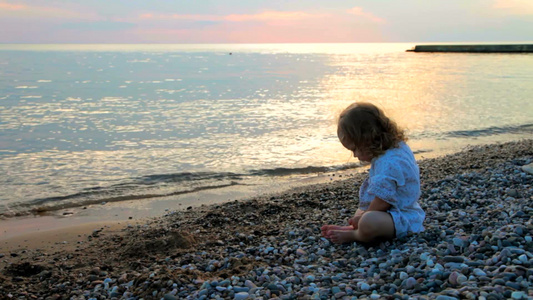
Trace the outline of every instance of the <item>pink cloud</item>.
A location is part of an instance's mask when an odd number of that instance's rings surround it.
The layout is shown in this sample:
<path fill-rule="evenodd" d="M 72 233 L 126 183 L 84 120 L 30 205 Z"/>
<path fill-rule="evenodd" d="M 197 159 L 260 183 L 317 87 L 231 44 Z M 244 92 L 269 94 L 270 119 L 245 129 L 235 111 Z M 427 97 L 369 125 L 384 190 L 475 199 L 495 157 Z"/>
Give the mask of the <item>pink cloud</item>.
<path fill-rule="evenodd" d="M 55 19 L 59 20 L 64 19 L 72 19 L 95 20 L 100 18 L 95 13 L 91 13 L 83 10 L 85 8 L 76 7 L 71 9 L 63 7 L 32 5 L 28 5 L 14 4 L 6 2 L 0 2 L 0 15 L 11 17 L 21 17 L 27 19 Z"/>
<path fill-rule="evenodd" d="M 207 15 L 191 15 L 169 14 L 161 14 L 145 13 L 140 15 L 139 14 L 139 19 L 144 20 L 179 20 L 202 21 L 223 21 L 225 16 Z"/>
<path fill-rule="evenodd" d="M 235 22 L 258 21 L 275 21 L 279 20 L 290 21 L 315 18 L 325 16 L 321 15 L 312 14 L 304 12 L 297 11 L 293 12 L 277 11 L 267 11 L 257 14 L 243 14 L 239 15 L 235 14 L 226 16 L 224 18 L 225 20 Z"/>
<path fill-rule="evenodd" d="M 191 15 L 169 14 L 157 14 L 147 13 L 139 15 L 139 18 L 145 20 L 149 19 L 164 20 L 181 20 L 204 21 L 216 21 L 239 22 L 244 22 L 257 21 L 261 22 L 284 21 L 296 21 L 305 19 L 320 18 L 327 15 L 321 14 L 314 14 L 298 11 L 293 11 L 289 12 L 283 11 L 267 11 L 257 14 L 246 14 L 216 15 Z"/>
<path fill-rule="evenodd" d="M 139 15 L 139 18 L 142 19 L 150 19 L 154 18 L 154 14 L 150 13 L 147 13 Z"/>
<path fill-rule="evenodd" d="M 274 17 L 270 15 L 259 18 L 247 18 L 214 24 L 211 26 L 199 28 L 181 28 L 167 24 L 158 28 L 139 27 L 134 29 L 137 40 L 144 42 L 175 43 L 301 43 L 313 43 L 330 42 L 334 43 L 353 42 L 381 42 L 385 40 L 378 23 L 363 24 L 358 20 L 344 14 L 339 15 L 324 15 L 321 19 L 305 17 L 296 21 L 288 17 L 284 18 L 278 15 Z M 266 21 L 260 22 L 246 22 L 258 19 Z"/>
<path fill-rule="evenodd" d="M 26 9 L 27 7 L 26 5 L 14 4 L 4 2 L 0 2 L 0 9 L 10 10 L 13 11 Z"/>
<path fill-rule="evenodd" d="M 354 7 L 346 11 L 348 12 L 346 13 L 350 14 L 363 17 L 373 22 L 378 23 L 385 23 L 385 19 L 381 18 L 378 17 L 371 13 L 367 12 L 364 11 L 363 8 L 359 7 Z"/>
<path fill-rule="evenodd" d="M 493 8 L 512 14 L 519 15 L 533 15 L 533 1 L 529 0 L 494 0 Z"/>

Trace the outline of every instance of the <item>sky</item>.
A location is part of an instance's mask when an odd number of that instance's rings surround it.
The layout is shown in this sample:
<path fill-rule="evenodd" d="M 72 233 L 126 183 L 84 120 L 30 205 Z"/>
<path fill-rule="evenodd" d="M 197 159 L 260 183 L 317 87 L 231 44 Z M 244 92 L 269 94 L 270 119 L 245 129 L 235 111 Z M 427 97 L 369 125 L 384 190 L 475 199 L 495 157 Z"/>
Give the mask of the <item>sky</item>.
<path fill-rule="evenodd" d="M 83 0 L 0 0 L 0 43 L 346 43 L 369 42 L 508 42 L 533 41 L 533 0 Z"/>

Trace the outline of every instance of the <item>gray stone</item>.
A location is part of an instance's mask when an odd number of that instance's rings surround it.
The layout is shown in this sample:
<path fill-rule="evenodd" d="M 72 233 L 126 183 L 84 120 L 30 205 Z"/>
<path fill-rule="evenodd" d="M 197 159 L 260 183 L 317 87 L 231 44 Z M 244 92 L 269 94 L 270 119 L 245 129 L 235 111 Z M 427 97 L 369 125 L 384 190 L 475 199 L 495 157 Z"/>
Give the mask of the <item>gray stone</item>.
<path fill-rule="evenodd" d="M 234 299 L 237 300 L 244 300 L 249 298 L 251 296 L 246 292 L 239 292 L 235 294 Z"/>
<path fill-rule="evenodd" d="M 522 299 L 527 299 L 527 295 L 524 292 L 520 291 L 514 291 L 516 292 L 512 292 L 511 297 L 513 299 L 519 300 Z"/>
<path fill-rule="evenodd" d="M 453 297 L 444 295 L 440 295 L 436 297 L 436 300 L 458 300 L 458 298 Z"/>
<path fill-rule="evenodd" d="M 522 170 L 532 175 L 533 175 L 533 163 L 530 163 L 530 164 L 522 166 Z"/>
<path fill-rule="evenodd" d="M 441 259 L 445 262 L 458 263 L 462 263 L 466 260 L 465 257 L 461 256 L 446 256 Z"/>

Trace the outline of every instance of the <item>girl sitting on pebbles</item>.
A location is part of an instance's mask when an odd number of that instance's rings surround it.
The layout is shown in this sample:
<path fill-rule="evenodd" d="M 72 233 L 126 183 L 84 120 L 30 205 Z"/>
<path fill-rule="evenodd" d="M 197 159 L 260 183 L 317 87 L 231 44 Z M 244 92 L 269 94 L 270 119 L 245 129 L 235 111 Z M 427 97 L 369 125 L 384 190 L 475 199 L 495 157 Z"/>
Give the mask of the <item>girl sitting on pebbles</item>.
<path fill-rule="evenodd" d="M 348 221 L 349 226 L 325 225 L 321 228 L 323 236 L 335 243 L 362 242 L 373 242 L 379 239 L 391 239 L 395 237 L 402 237 L 410 233 L 422 232 L 425 215 L 418 202 L 420 194 L 420 183 L 418 166 L 411 150 L 405 142 L 406 138 L 403 131 L 376 106 L 369 103 L 354 103 L 348 107 L 339 115 L 337 135 L 340 141 L 344 147 L 351 151 L 361 162 L 371 162 L 369 175 L 361 185 L 359 193 L 359 206 L 353 218 Z"/>

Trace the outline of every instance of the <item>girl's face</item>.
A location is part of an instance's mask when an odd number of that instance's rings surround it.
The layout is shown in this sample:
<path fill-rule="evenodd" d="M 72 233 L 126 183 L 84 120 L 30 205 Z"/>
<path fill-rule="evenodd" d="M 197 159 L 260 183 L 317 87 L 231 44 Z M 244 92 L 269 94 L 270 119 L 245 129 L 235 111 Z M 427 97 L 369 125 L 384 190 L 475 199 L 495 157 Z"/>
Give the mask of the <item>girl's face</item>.
<path fill-rule="evenodd" d="M 350 140 L 343 134 L 341 130 L 338 130 L 338 137 L 342 145 L 349 150 L 353 152 L 354 157 L 358 158 L 361 162 L 369 162 L 373 159 L 371 152 L 366 149 L 363 147 L 358 147 Z"/>

